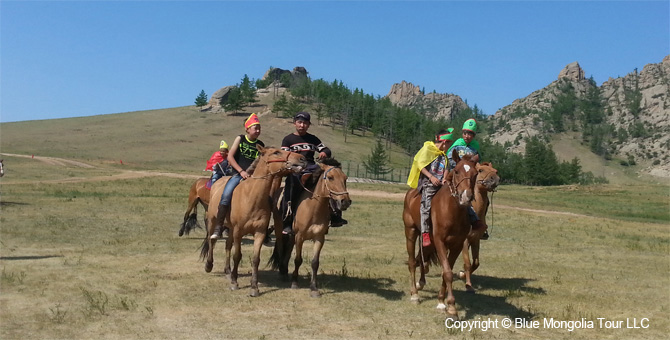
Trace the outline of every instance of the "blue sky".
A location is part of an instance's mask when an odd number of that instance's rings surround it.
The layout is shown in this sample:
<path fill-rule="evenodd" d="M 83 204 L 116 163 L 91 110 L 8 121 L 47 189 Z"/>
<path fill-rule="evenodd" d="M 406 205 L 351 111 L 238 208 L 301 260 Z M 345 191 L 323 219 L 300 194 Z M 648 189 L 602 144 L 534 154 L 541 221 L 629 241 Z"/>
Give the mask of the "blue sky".
<path fill-rule="evenodd" d="M 341 80 L 351 89 L 358 88 L 375 95 L 386 95 L 393 84 L 404 80 L 423 87 L 428 92 L 455 93 L 488 114 L 551 83 L 566 64 L 578 61 L 588 77 L 592 76 L 599 85 L 610 77 L 623 76 L 650 63 L 659 63 L 670 51 L 670 1 L 662 1 L 285 1 L 1 1 L 0 8 L 0 122 L 75 117 L 192 105 L 201 89 L 210 95 L 221 87 L 238 83 L 245 74 L 259 79 L 270 66 L 291 69 L 296 66 L 306 67 L 312 79 Z"/>

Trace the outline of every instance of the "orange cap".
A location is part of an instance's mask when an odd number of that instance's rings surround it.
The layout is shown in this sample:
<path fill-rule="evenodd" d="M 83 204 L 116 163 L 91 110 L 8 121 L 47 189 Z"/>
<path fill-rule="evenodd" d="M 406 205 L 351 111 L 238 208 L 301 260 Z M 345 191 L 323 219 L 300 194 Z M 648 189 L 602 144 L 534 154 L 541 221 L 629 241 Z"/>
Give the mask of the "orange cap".
<path fill-rule="evenodd" d="M 257 115 L 254 113 L 252 113 L 245 122 L 244 125 L 245 129 L 257 124 L 260 124 L 260 122 Z"/>

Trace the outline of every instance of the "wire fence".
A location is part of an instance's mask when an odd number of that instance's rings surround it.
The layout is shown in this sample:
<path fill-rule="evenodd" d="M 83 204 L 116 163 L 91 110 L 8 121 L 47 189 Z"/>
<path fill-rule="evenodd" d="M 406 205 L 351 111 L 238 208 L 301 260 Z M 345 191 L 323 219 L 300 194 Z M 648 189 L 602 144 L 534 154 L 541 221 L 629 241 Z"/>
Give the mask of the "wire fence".
<path fill-rule="evenodd" d="M 370 173 L 367 169 L 362 163 L 343 161 L 342 164 L 342 168 L 345 173 L 348 177 L 364 178 L 368 179 L 385 181 L 402 183 L 406 182 L 409 173 L 409 169 L 398 169 L 392 168 L 388 173 L 384 174 L 376 174 Z"/>

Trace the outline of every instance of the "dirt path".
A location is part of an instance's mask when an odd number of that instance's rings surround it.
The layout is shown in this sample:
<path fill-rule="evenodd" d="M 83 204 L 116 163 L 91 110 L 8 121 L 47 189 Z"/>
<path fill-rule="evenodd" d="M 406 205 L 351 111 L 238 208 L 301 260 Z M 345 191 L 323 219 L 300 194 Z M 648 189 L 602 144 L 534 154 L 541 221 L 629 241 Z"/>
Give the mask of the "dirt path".
<path fill-rule="evenodd" d="M 67 183 L 90 182 L 109 181 L 131 179 L 160 176 L 172 178 L 176 178 L 195 179 L 205 177 L 204 175 L 197 175 L 150 171 L 144 171 L 126 170 L 118 174 L 107 176 L 79 177 L 74 177 L 70 178 L 38 181 L 40 183 Z M 61 166 L 71 165 L 84 168 L 95 168 L 94 166 L 81 162 L 53 157 L 48 157 L 2 153 L 2 155 L 14 157 L 31 158 L 46 163 L 50 165 Z M 353 196 L 357 196 L 383 198 L 397 200 L 403 200 L 405 193 L 390 193 L 382 191 L 369 190 L 349 189 L 349 193 Z M 567 212 L 535 209 L 516 207 L 496 204 L 493 208 L 498 209 L 524 211 L 528 212 L 583 217 L 589 217 L 586 215 Z M 3 183 L 6 184 L 17 184 L 36 183 L 34 182 L 21 182 Z M 358 182 L 358 179 L 350 178 L 351 182 Z"/>

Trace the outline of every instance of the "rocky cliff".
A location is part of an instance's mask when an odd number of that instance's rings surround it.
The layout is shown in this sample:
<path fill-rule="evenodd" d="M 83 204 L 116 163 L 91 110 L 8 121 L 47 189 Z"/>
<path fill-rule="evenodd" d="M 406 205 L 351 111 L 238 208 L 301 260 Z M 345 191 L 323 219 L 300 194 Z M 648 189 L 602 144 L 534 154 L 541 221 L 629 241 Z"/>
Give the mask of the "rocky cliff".
<path fill-rule="evenodd" d="M 585 79 L 583 70 L 577 62 L 573 62 L 560 71 L 557 79 L 542 89 L 535 91 L 526 97 L 519 99 L 497 111 L 488 121 L 495 127 L 490 137 L 503 145 L 507 142 L 511 152 L 523 152 L 525 147 L 522 137 L 526 137 L 554 132 L 547 128 L 547 117 L 552 113 L 557 114 L 557 104 L 562 96 L 568 95 L 575 100 L 575 106 L 569 117 L 562 117 L 570 130 L 582 132 L 585 107 L 581 104 L 594 100 L 590 95 L 597 93 L 596 104 L 603 113 L 604 121 L 598 124 L 606 130 L 607 146 L 606 152 L 609 156 L 626 160 L 633 158 L 637 163 L 648 165 L 651 172 L 656 175 L 670 175 L 670 56 L 666 56 L 661 63 L 646 65 L 641 72 L 635 70 L 623 77 L 608 80 L 598 87 L 593 80 Z"/>
<path fill-rule="evenodd" d="M 403 107 L 411 107 L 422 113 L 426 114 L 434 119 L 444 117 L 450 120 L 457 113 L 461 110 L 467 108 L 467 104 L 462 100 L 460 96 L 453 94 L 442 94 L 434 92 L 426 94 L 419 87 L 405 81 L 401 81 L 403 82 L 394 84 L 389 92 L 386 96 L 393 104 Z"/>

